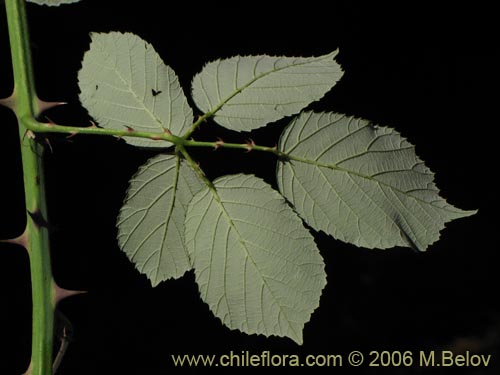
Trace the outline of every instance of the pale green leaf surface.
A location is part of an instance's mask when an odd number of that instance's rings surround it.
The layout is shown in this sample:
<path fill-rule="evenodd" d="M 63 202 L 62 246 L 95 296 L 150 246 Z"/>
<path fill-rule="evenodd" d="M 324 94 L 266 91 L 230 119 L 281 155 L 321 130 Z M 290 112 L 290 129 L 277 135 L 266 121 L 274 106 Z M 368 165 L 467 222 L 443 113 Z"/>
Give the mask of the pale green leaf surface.
<path fill-rule="evenodd" d="M 161 133 L 167 129 L 175 135 L 182 135 L 193 123 L 193 114 L 174 71 L 164 63 L 151 45 L 134 34 L 128 33 L 111 32 L 105 34 L 92 32 L 90 50 L 85 53 L 81 69 L 78 75 L 80 91 L 80 101 L 94 119 L 104 128 L 123 129 L 128 127 L 138 131 Z M 125 140 L 132 145 L 148 147 L 168 147 L 171 143 L 143 138 L 126 137 Z"/>
<path fill-rule="evenodd" d="M 423 250 L 437 240 L 447 221 L 471 215 L 476 211 L 464 211 L 450 205 L 441 197 L 433 181 L 434 175 L 417 156 L 413 146 L 397 132 L 389 128 L 374 126 L 369 121 L 332 113 L 318 113 L 308 112 L 300 115 L 284 130 L 279 143 L 279 149 L 289 155 L 291 160 L 278 162 L 277 178 L 280 191 L 295 207 L 300 216 L 316 230 L 321 230 L 343 241 L 369 248 L 387 248 L 397 246 L 407 246 Z"/>
<path fill-rule="evenodd" d="M 202 189 L 204 185 L 190 168 L 176 156 L 166 155 L 157 155 L 144 164 L 130 181 L 129 188 L 123 206 L 120 211 L 117 224 L 119 245 L 140 272 L 145 274 L 150 280 L 153 286 L 170 278 L 179 278 L 188 270 L 192 269 L 184 239 L 184 223 L 188 203 L 196 193 Z"/>
<path fill-rule="evenodd" d="M 339 64 L 334 61 L 337 51 L 323 56 L 304 58 L 300 57 L 238 56 L 208 63 L 194 78 L 192 84 L 192 95 L 196 104 L 202 111 L 214 114 L 214 120 L 219 124 L 230 129 L 240 131 L 250 131 L 287 116 L 297 113 L 311 103 L 323 97 L 325 93 L 329 91 L 342 76 L 343 72 Z"/>
<path fill-rule="evenodd" d="M 39 5 L 56 6 L 67 4 L 70 4 L 82 1 L 80 0 L 26 0 L 29 2 L 35 3 Z"/>
<path fill-rule="evenodd" d="M 240 174 L 218 178 L 214 183 L 218 194 L 207 188 L 198 193 L 189 204 L 186 220 L 186 239 L 201 296 L 216 316 L 227 326 L 250 334 L 254 333 L 289 337 L 301 344 L 303 327 L 319 304 L 321 292 L 327 281 L 322 258 L 309 231 L 304 228 L 300 219 L 287 204 L 281 195 L 256 176 Z"/>

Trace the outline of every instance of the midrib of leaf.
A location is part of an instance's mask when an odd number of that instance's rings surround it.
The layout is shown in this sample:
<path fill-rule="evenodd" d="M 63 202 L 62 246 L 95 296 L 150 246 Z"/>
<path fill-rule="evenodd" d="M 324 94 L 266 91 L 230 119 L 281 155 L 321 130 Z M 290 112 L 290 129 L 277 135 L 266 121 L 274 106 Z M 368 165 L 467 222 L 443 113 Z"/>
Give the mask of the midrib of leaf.
<path fill-rule="evenodd" d="M 181 161 L 179 155 L 176 155 L 175 174 L 173 186 L 170 186 L 155 198 L 148 206 L 141 210 L 146 212 L 133 228 L 126 238 L 123 247 L 127 244 L 132 235 L 145 219 L 149 210 L 162 198 L 162 196 L 172 190 L 171 202 L 167 213 L 166 214 L 166 221 L 157 226 L 141 241 L 131 256 L 131 259 L 134 259 L 137 253 L 148 239 L 157 231 L 159 227 L 165 225 L 165 229 L 163 233 L 163 237 L 158 252 L 159 252 L 158 265 L 155 270 L 155 281 L 157 281 L 160 265 L 164 250 L 163 246 L 166 240 L 169 225 L 175 205 L 178 190 L 178 186 L 180 175 L 180 171 Z M 146 182 L 148 183 L 162 176 L 170 171 L 171 169 L 157 175 L 156 175 L 151 179 Z M 129 219 L 130 217 L 138 212 L 137 211 L 124 218 L 119 223 L 118 221 L 117 226 Z M 141 190 L 137 190 L 134 194 L 129 197 L 129 199 L 140 193 Z M 177 266 L 175 262 L 175 257 L 171 256 L 175 268 L 177 271 Z M 149 258 L 144 264 L 143 269 L 149 260 Z M 154 255 L 157 252 L 153 252 L 150 257 Z M 156 164 L 152 164 L 151 167 Z"/>
<path fill-rule="evenodd" d="M 180 157 L 177 154 L 176 157 L 175 174 L 174 181 L 172 188 L 173 190 L 170 205 L 165 223 L 165 227 L 161 244 L 159 251 L 158 263 L 155 272 L 155 279 L 157 282 L 158 276 L 158 272 L 160 268 L 160 264 L 161 262 L 168 229 L 170 221 L 171 220 L 176 198 L 177 194 L 177 190 L 179 178 L 180 164 Z M 177 265 L 175 262 L 175 257 L 171 256 L 176 271 L 177 273 Z"/>
<path fill-rule="evenodd" d="M 353 214 L 357 216 L 356 212 L 352 208 L 340 195 L 333 185 L 329 181 L 322 170 L 319 168 L 321 175 L 324 179 L 332 188 L 332 189 L 336 194 L 349 209 Z M 368 194 L 364 191 L 354 179 L 350 176 L 347 171 L 349 177 L 354 185 L 356 185 L 362 193 L 364 197 L 365 196 L 374 204 L 378 207 L 382 209 L 382 207 Z M 378 233 L 383 236 L 383 233 L 376 231 L 374 227 L 370 223 L 366 223 L 373 231 Z M 401 219 L 405 221 L 409 228 L 412 228 L 408 224 L 407 219 L 402 214 Z M 414 245 L 414 241 L 408 236 L 405 236 L 411 240 L 411 245 Z M 406 210 L 410 215 L 414 216 L 410 210 L 406 209 Z M 390 199 L 388 199 L 389 203 L 394 207 L 394 205 Z M 388 198 L 385 193 L 383 189 L 380 191 Z M 395 223 L 393 219 L 386 215 L 391 221 Z M 379 181 L 375 180 L 377 183 L 381 183 Z M 418 249 L 418 246 L 415 246 L 415 249 Z M 403 207 L 406 208 L 406 207 L 403 203 Z M 411 233 L 414 235 L 416 233 Z M 359 225 L 358 230 L 359 232 Z"/>
<path fill-rule="evenodd" d="M 322 58 L 311 60 L 304 62 L 286 66 L 281 68 L 276 68 L 267 72 L 262 73 L 256 76 L 247 83 L 242 86 L 238 88 L 231 94 L 225 99 L 224 99 L 212 109 L 203 116 L 203 118 L 207 118 L 212 116 L 216 114 L 225 104 L 243 91 L 249 87 L 254 83 L 268 75 L 284 70 L 297 67 L 297 66 L 306 65 L 319 61 L 326 59 L 327 57 L 323 56 Z M 237 76 L 238 72 L 238 65 L 236 65 L 235 75 Z M 219 93 L 219 84 L 217 79 L 217 90 Z M 204 87 L 203 90 L 205 97 L 206 95 L 206 91 Z M 256 63 L 254 71 L 257 65 Z M 208 97 L 207 100 L 209 102 Z"/>
<path fill-rule="evenodd" d="M 428 202 L 422 199 L 408 193 L 408 191 L 404 191 L 394 186 L 370 176 L 354 171 L 344 168 L 340 167 L 336 164 L 328 164 L 319 162 L 316 160 L 306 159 L 294 156 L 284 152 L 284 157 L 288 159 L 308 164 L 315 166 L 319 168 L 325 168 L 342 172 L 369 180 L 386 187 L 394 191 L 396 191 L 423 204 L 429 205 L 433 205 L 433 202 Z M 457 213 L 458 212 L 449 209 L 437 206 L 437 208 L 453 213 Z M 386 171 L 388 174 L 395 171 Z M 432 190 L 430 189 L 420 189 L 423 190 Z M 410 191 L 415 191 L 415 189 L 411 189 Z M 341 161 L 344 162 L 345 160 Z"/>
<path fill-rule="evenodd" d="M 268 291 L 271 295 L 274 301 L 279 301 L 275 296 L 265 280 L 255 262 L 251 256 L 249 251 L 243 238 L 237 229 L 231 217 L 227 211 L 222 201 L 219 196 L 215 187 L 212 183 L 209 189 L 212 194 L 215 201 L 220 205 L 221 211 L 228 222 L 232 230 L 237 234 L 238 240 L 244 249 L 246 255 L 246 259 L 249 259 L 256 270 L 263 283 Z M 281 304 L 277 303 L 279 307 L 280 313 L 282 313 L 288 323 L 289 327 L 293 332 L 296 338 L 301 336 L 295 330 L 285 311 L 283 311 Z M 225 279 L 225 273 L 224 276 Z"/>
<path fill-rule="evenodd" d="M 138 96 L 136 94 L 129 83 L 127 81 L 120 73 L 116 66 L 116 58 L 115 61 L 115 66 L 111 68 L 101 64 L 94 62 L 96 64 L 113 70 L 121 81 L 128 87 L 128 91 L 135 97 L 137 101 L 146 113 L 158 124 L 160 129 L 163 129 L 163 125 L 162 121 L 158 118 L 145 106 L 144 101 L 145 97 L 144 95 L 142 99 Z M 132 63 L 130 54 L 128 55 L 129 63 L 129 67 L 131 70 Z M 156 103 L 156 99 L 153 98 L 153 105 L 157 104 Z M 156 65 L 155 76 L 157 78 L 157 67 Z M 130 76 L 133 76 L 132 72 L 130 72 Z"/>

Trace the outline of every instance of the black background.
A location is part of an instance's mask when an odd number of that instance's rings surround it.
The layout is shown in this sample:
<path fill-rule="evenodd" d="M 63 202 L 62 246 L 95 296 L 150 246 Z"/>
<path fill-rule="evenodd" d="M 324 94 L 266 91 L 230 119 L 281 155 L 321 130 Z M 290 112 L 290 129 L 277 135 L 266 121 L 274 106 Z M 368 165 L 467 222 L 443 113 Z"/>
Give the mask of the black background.
<path fill-rule="evenodd" d="M 112 138 L 80 136 L 67 140 L 61 136 L 52 136 L 46 158 L 47 198 L 50 218 L 54 277 L 62 287 L 90 292 L 61 302 L 60 308 L 74 325 L 75 337 L 60 368 L 60 374 L 153 374 L 209 372 L 207 368 L 174 368 L 169 354 L 227 354 L 230 350 L 295 354 L 345 354 L 352 350 L 413 350 L 469 350 L 494 356 L 489 369 L 452 369 L 451 373 L 497 374 L 500 366 L 500 319 L 498 301 L 499 265 L 496 210 L 497 140 L 498 115 L 493 114 L 498 97 L 493 75 L 499 64 L 493 12 L 477 2 L 438 8 L 424 3 L 397 5 L 374 2 L 368 5 L 356 1 L 305 3 L 235 2 L 229 5 L 183 1 L 173 8 L 162 1 L 142 1 L 129 6 L 120 1 L 88 1 L 56 9 L 27 5 L 38 93 L 43 100 L 67 100 L 68 106 L 45 113 L 54 122 L 76 125 L 87 125 L 89 119 L 78 103 L 77 72 L 92 31 L 132 31 L 152 44 L 167 64 L 176 70 L 187 94 L 192 76 L 208 61 L 238 54 L 319 55 L 340 48 L 338 59 L 345 71 L 344 77 L 324 99 L 310 108 L 353 114 L 397 129 L 415 145 L 418 154 L 435 173 L 438 187 L 449 202 L 463 209 L 479 209 L 478 215 L 449 223 L 440 241 L 421 254 L 408 249 L 368 250 L 349 246 L 320 233 L 314 234 L 327 266 L 328 282 L 319 307 L 305 328 L 303 347 L 285 339 L 250 336 L 223 327 L 200 299 L 192 272 L 180 280 L 164 282 L 154 289 L 117 248 L 115 222 L 130 176 L 153 152 L 136 149 Z M 29 270 L 26 253 L 12 245 L 0 244 L 0 339 L 4 347 L 0 354 L 0 374 L 20 374 L 29 361 L 31 318 Z M 12 237 L 22 232 L 24 212 L 17 129 L 13 114 L 0 107 L 0 238 Z M 254 173 L 274 185 L 275 160 L 272 156 L 229 151 L 195 151 L 195 156 L 210 177 L 239 172 Z M 5 11 L 0 10 L 0 98 L 10 95 L 12 84 Z M 203 126 L 195 139 L 245 141 L 251 135 L 231 133 L 211 123 Z M 257 144 L 275 145 L 286 120 L 251 133 Z M 443 369 L 413 368 L 385 369 L 384 374 L 443 374 Z M 313 369 L 358 374 L 380 373 L 380 369 L 363 367 L 356 369 Z"/>

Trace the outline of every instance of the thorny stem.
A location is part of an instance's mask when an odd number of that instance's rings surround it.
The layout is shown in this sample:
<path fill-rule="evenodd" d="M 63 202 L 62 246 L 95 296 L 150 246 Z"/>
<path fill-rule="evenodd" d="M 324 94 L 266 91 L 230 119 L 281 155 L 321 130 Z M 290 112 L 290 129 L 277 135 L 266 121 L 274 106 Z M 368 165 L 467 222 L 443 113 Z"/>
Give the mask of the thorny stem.
<path fill-rule="evenodd" d="M 44 123 L 37 121 L 35 118 L 31 117 L 26 119 L 26 125 L 28 129 L 36 133 L 60 133 L 72 136 L 79 134 L 104 135 L 122 137 L 146 138 L 161 141 L 161 140 L 173 143 L 177 143 L 180 138 L 173 135 L 168 132 L 148 132 L 136 131 L 132 129 L 110 129 L 100 128 L 92 124 L 91 126 L 85 127 L 64 126 L 51 123 Z"/>
<path fill-rule="evenodd" d="M 33 118 L 27 118 L 26 122 L 28 129 L 36 133 L 60 133 L 72 136 L 83 134 L 104 135 L 120 137 L 145 138 L 160 141 L 167 141 L 177 146 L 205 148 L 211 148 L 216 150 L 220 148 L 239 149 L 247 151 L 255 151 L 272 153 L 281 158 L 288 158 L 287 154 L 281 151 L 276 147 L 271 147 L 258 145 L 250 140 L 245 143 L 230 143 L 220 140 L 211 142 L 209 141 L 196 141 L 192 139 L 185 139 L 185 136 L 180 137 L 167 132 L 153 132 L 137 131 L 130 129 L 110 129 L 100 128 L 93 125 L 86 127 L 81 127 L 65 126 L 52 123 L 42 123 Z M 159 143 L 159 148 L 164 146 Z"/>
<path fill-rule="evenodd" d="M 35 118 L 39 110 L 39 102 L 36 96 L 29 44 L 29 39 L 25 9 L 25 0 L 5 0 L 14 78 L 14 91 L 10 98 L 6 101 L 14 111 L 18 119 L 21 154 L 22 158 L 27 222 L 25 233 L 27 240 L 25 244 L 29 254 L 32 289 L 33 316 L 32 321 L 32 344 L 31 363 L 26 374 L 35 375 L 52 375 L 52 361 L 53 327 L 55 303 L 55 293 L 51 269 L 48 230 L 46 224 L 47 215 L 43 177 L 43 165 L 41 157 L 44 148 L 31 137 L 26 135 L 29 129 L 26 120 Z"/>
<path fill-rule="evenodd" d="M 228 143 L 220 140 L 213 142 L 187 140 L 182 143 L 186 147 L 199 147 L 212 148 L 216 150 L 220 148 L 239 149 L 247 151 L 245 152 L 255 151 L 272 153 L 281 158 L 286 158 L 289 156 L 283 152 L 278 150 L 276 146 L 272 147 L 257 145 L 251 140 L 245 143 Z"/>
<path fill-rule="evenodd" d="M 200 178 L 211 192 L 214 198 L 221 204 L 220 198 L 214 185 L 212 181 L 206 177 L 203 171 L 182 145 L 181 146 L 177 146 L 176 151 L 180 153 L 185 159 L 192 169 L 197 173 Z"/>
<path fill-rule="evenodd" d="M 29 252 L 32 287 L 33 318 L 32 333 L 32 353 L 27 375 L 49 375 L 53 373 L 52 363 L 54 315 L 57 298 L 57 288 L 52 276 L 47 221 L 47 213 L 44 188 L 42 155 L 43 147 L 36 138 L 38 133 L 60 133 L 72 136 L 79 134 L 87 134 L 143 138 L 171 142 L 218 198 L 213 185 L 186 150 L 186 147 L 227 148 L 274 153 L 278 158 L 289 159 L 288 155 L 277 148 L 257 145 L 251 140 L 245 143 L 227 143 L 221 140 L 212 142 L 189 140 L 192 133 L 205 121 L 221 108 L 229 98 L 214 109 L 199 117 L 183 136 L 175 136 L 167 130 L 160 132 L 147 132 L 130 129 L 104 129 L 93 125 L 86 127 L 75 127 L 41 122 L 36 119 L 43 110 L 59 103 L 45 103 L 38 99 L 35 88 L 25 7 L 25 0 L 5 0 L 14 78 L 14 91 L 10 97 L 0 100 L 0 104 L 6 105 L 14 111 L 18 121 L 21 152 L 22 157 L 27 221 L 25 232 L 16 242 L 26 247 Z M 63 340 L 55 365 L 59 365 L 61 359 L 59 354 L 64 353 L 67 343 Z M 158 147 L 166 147 L 160 141 Z"/>
<path fill-rule="evenodd" d="M 212 182 L 206 176 L 201 168 L 186 150 L 183 145 L 180 145 L 176 147 L 176 151 L 181 154 L 188 163 L 193 170 L 197 173 L 200 178 L 206 185 L 210 190 L 215 191 L 215 188 Z"/>
<path fill-rule="evenodd" d="M 198 127 L 215 113 L 213 110 L 212 112 L 208 112 L 201 116 L 196 120 L 190 128 L 183 136 L 184 139 L 188 139 L 191 135 Z M 218 110 L 219 108 L 215 109 Z"/>

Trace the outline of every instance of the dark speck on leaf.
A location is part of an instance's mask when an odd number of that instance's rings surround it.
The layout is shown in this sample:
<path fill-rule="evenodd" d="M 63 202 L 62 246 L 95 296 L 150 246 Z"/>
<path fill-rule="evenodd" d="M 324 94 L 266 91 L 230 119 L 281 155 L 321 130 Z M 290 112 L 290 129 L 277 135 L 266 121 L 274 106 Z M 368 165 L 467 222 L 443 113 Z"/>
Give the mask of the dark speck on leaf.
<path fill-rule="evenodd" d="M 152 92 L 153 97 L 154 97 L 160 94 L 161 93 L 163 92 L 160 90 L 157 91 L 153 89 L 151 90 Z"/>
<path fill-rule="evenodd" d="M 99 86 L 97 84 L 95 87 L 95 90 L 98 90 Z"/>

